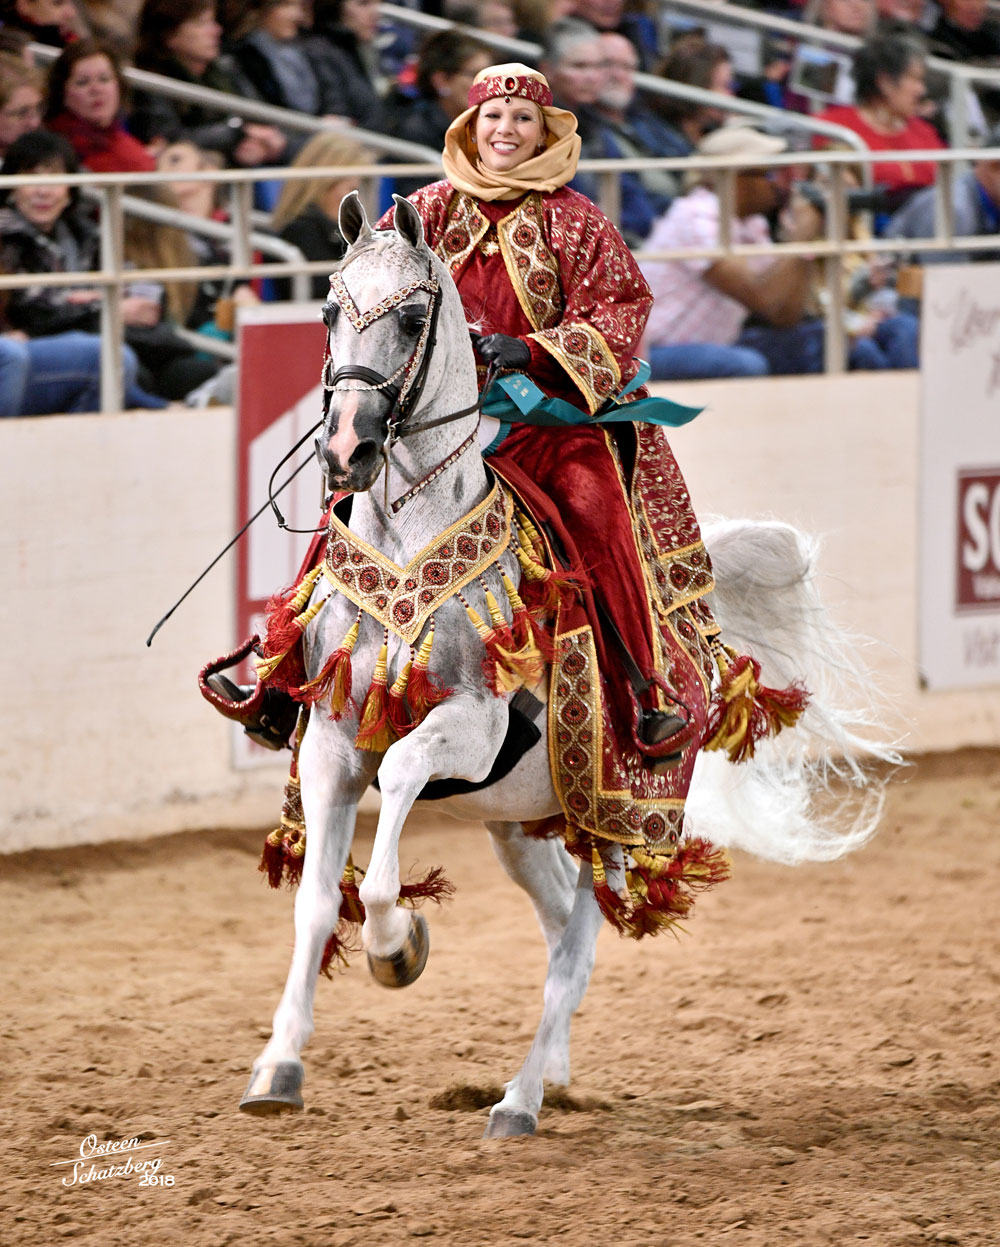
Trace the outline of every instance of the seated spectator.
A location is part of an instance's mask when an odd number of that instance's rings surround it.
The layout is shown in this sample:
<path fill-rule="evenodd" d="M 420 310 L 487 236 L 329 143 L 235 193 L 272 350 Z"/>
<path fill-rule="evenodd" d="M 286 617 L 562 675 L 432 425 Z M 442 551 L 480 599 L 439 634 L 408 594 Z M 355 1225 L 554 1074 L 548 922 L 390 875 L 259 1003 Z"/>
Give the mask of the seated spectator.
<path fill-rule="evenodd" d="M 643 70 L 651 69 L 658 56 L 659 48 L 656 16 L 650 5 L 643 0 L 632 2 L 628 0 L 571 0 L 569 15 L 587 22 L 601 33 L 618 33 L 629 39 L 638 53 Z"/>
<path fill-rule="evenodd" d="M 998 248 L 994 251 L 933 251 L 917 252 L 915 258 L 920 264 L 1000 261 L 1000 159 L 982 159 L 974 162 L 972 169 L 959 175 L 954 181 L 952 196 L 953 228 L 955 236 L 997 236 Z M 933 187 L 916 193 L 900 211 L 893 216 L 886 231 L 886 237 L 918 239 L 933 238 L 935 230 L 936 191 Z M 1000 147 L 1000 126 L 987 139 L 987 147 Z"/>
<path fill-rule="evenodd" d="M 461 0 L 444 5 L 444 15 L 451 21 L 507 38 L 517 38 L 519 31 L 518 20 L 512 0 L 479 0 L 479 3 L 467 3 Z"/>
<path fill-rule="evenodd" d="M 886 35 L 870 39 L 856 53 L 853 72 L 857 103 L 850 106 L 832 106 L 820 114 L 820 119 L 842 125 L 858 134 L 872 151 L 921 150 L 941 149 L 946 146 L 936 130 L 918 114 L 925 96 L 925 58 L 921 45 L 907 35 Z M 934 184 L 935 166 L 931 163 L 895 162 L 874 162 L 872 169 L 873 182 L 886 189 L 893 209 L 898 208 L 915 190 Z"/>
<path fill-rule="evenodd" d="M 67 47 L 52 66 L 49 81 L 46 127 L 69 141 L 81 163 L 93 172 L 147 172 L 155 169 L 155 161 L 139 141 L 127 132 L 121 119 L 126 90 L 122 67 L 114 53 L 99 41 L 88 39 L 76 42 Z"/>
<path fill-rule="evenodd" d="M 874 32 L 877 16 L 875 0 L 810 0 L 803 12 L 803 21 L 836 32 L 867 38 Z"/>
<path fill-rule="evenodd" d="M 169 145 L 161 154 L 158 161 L 159 171 L 177 174 L 180 179 L 166 184 L 171 200 L 178 209 L 193 216 L 224 224 L 229 218 L 220 200 L 219 184 L 201 180 L 187 180 L 184 175 L 218 167 L 216 154 L 204 152 L 186 140 Z M 193 303 L 182 322 L 188 329 L 225 340 L 232 339 L 233 307 L 256 305 L 260 300 L 252 284 L 243 279 L 209 278 L 198 282 Z M 224 241 L 193 230 L 185 230 L 186 245 L 193 258 L 190 262 L 205 266 L 227 265 L 231 257 L 231 250 Z"/>
<path fill-rule="evenodd" d="M 1000 66 L 1000 23 L 990 17 L 987 0 L 940 0 L 941 14 L 930 35 L 930 50 L 933 55 L 971 65 Z M 976 84 L 975 94 L 991 123 L 1000 119 L 1000 91 L 988 88 L 985 84 Z"/>
<path fill-rule="evenodd" d="M 931 50 L 934 55 L 968 64 L 990 65 L 1000 63 L 1000 25 L 989 16 L 988 0 L 939 0 L 941 13 L 931 32 Z"/>
<path fill-rule="evenodd" d="M 100 291 L 78 287 L 33 286 L 5 291 L 2 299 L 0 395 L 0 415 L 21 415 L 98 409 L 100 384 Z M 18 186 L 0 193 L 0 272 L 15 274 L 86 271 L 97 264 L 96 227 L 78 208 L 78 191 L 63 184 Z M 5 170 L 11 174 L 64 174 L 77 172 L 78 164 L 72 148 L 62 137 L 39 130 L 24 134 L 9 147 Z M 137 384 L 138 363 L 133 350 L 124 346 L 125 406 L 162 407 L 167 403 L 146 393 Z M 146 299 L 123 299 L 123 312 L 127 323 L 148 323 L 152 312 Z"/>
<path fill-rule="evenodd" d="M 219 55 L 221 28 L 216 19 L 214 0 L 146 0 L 140 15 L 136 56 L 136 67 L 192 84 L 231 94 L 240 94 L 241 82 L 228 59 Z M 158 154 L 166 145 L 185 139 L 203 150 L 219 152 L 227 164 L 250 168 L 284 162 L 289 141 L 277 127 L 247 122 L 238 117 L 223 118 L 215 109 L 136 90 L 129 116 L 129 127 L 137 138 Z"/>
<path fill-rule="evenodd" d="M 733 94 L 732 69 L 728 51 L 721 46 L 705 43 L 703 39 L 689 39 L 682 42 L 669 53 L 657 71 L 659 77 L 679 83 L 725 94 Z M 674 97 L 658 95 L 649 99 L 650 106 L 667 126 L 675 148 L 666 155 L 687 155 L 693 152 L 705 135 L 722 124 L 727 114 L 720 109 Z"/>
<path fill-rule="evenodd" d="M 43 79 L 40 71 L 22 61 L 7 55 L 0 55 L 0 168 L 10 145 L 21 135 L 39 127 L 41 123 L 43 101 L 42 88 Z"/>
<path fill-rule="evenodd" d="M 86 23 L 73 0 L 3 0 L 0 4 L 0 20 L 5 28 L 19 29 L 25 31 L 33 41 L 49 46 L 64 47 L 76 40 L 89 34 Z"/>
<path fill-rule="evenodd" d="M 466 107 L 468 92 L 476 75 L 494 62 L 491 52 L 469 36 L 455 30 L 445 30 L 430 35 L 421 46 L 416 69 L 416 82 L 419 98 L 414 104 L 399 104 L 397 119 L 391 130 L 394 136 L 438 150 L 443 150 L 445 130 Z M 429 179 L 396 179 L 396 192 L 406 197 Z"/>
<path fill-rule="evenodd" d="M 554 23 L 570 15 L 576 0 L 515 0 L 515 10 L 518 20 L 520 37 L 529 40 L 540 41 Z"/>
<path fill-rule="evenodd" d="M 625 36 L 617 33 L 602 33 L 601 41 L 606 57 L 607 81 L 597 100 L 597 109 L 603 119 L 618 155 L 631 158 L 662 157 L 677 155 L 675 135 L 657 115 L 637 98 L 635 77 L 639 67 L 639 58 L 634 46 Z M 679 174 L 663 170 L 643 170 L 634 175 L 646 191 L 655 216 L 662 215 L 680 189 Z"/>
<path fill-rule="evenodd" d="M 334 114 L 339 105 L 340 93 L 329 89 L 333 84 L 319 71 L 299 34 L 304 18 L 301 0 L 251 0 L 245 15 L 242 37 L 233 45 L 232 55 L 256 96 L 267 103 L 316 116 Z"/>
<path fill-rule="evenodd" d="M 602 36 L 589 24 L 570 18 L 556 24 L 548 34 L 540 67 L 551 87 L 555 106 L 569 110 L 577 116 L 582 159 L 619 158 L 622 154 L 597 107 L 598 98 L 607 86 L 608 72 Z M 624 173 L 620 177 L 621 193 L 620 228 L 627 242 L 634 243 L 646 236 L 656 216 L 649 194 L 634 173 Z M 600 181 L 595 175 L 578 173 L 569 185 L 595 202 L 600 200 Z"/>
<path fill-rule="evenodd" d="M 918 36 L 923 32 L 926 7 L 924 0 L 876 0 L 877 22 L 877 32 L 882 34 L 899 33 L 907 33 Z"/>
<path fill-rule="evenodd" d="M 802 258 L 730 257 L 721 259 L 701 258 L 643 262 L 641 266 L 654 296 L 644 347 L 655 380 L 764 375 L 773 370 L 759 343 L 751 347 L 739 341 L 746 322 L 752 314 L 777 329 L 793 330 L 803 321 L 811 286 L 810 262 Z M 667 214 L 656 223 L 646 245 L 651 249 L 703 249 L 719 245 L 720 204 L 713 176 L 692 174 L 693 188 L 674 202 Z M 739 172 L 735 181 L 735 218 L 730 226 L 733 244 L 770 245 L 771 238 L 766 215 L 782 208 L 789 198 L 791 171 L 757 167 Z M 785 150 L 785 141 L 741 124 L 729 124 L 713 132 L 699 144 L 698 154 L 724 156 L 766 156 Z M 785 237 L 794 241 L 809 241 L 822 235 L 822 222 L 802 213 L 791 225 Z M 808 366 L 793 371 L 815 371 L 822 354 L 813 332 L 808 351 Z"/>
<path fill-rule="evenodd" d="M 370 130 L 385 132 L 389 124 L 383 100 L 390 83 L 382 67 L 377 39 L 378 31 L 378 0 L 313 0 L 313 18 L 310 33 L 303 42 L 313 64 L 323 77 L 328 95 L 326 111 Z"/>
<path fill-rule="evenodd" d="M 329 260 L 331 265 L 343 258 L 347 245 L 339 231 L 338 217 L 341 200 L 359 185 L 357 177 L 334 178 L 327 175 L 307 180 L 287 180 L 272 216 L 271 228 L 283 239 L 299 248 L 307 260 Z M 361 146 L 337 134 L 318 134 L 309 141 L 293 163 L 293 168 L 314 167 L 359 166 L 367 162 Z M 314 274 L 311 279 L 311 298 L 325 300 L 329 292 L 329 274 Z M 274 283 L 279 300 L 291 298 L 291 280 L 279 277 Z"/>

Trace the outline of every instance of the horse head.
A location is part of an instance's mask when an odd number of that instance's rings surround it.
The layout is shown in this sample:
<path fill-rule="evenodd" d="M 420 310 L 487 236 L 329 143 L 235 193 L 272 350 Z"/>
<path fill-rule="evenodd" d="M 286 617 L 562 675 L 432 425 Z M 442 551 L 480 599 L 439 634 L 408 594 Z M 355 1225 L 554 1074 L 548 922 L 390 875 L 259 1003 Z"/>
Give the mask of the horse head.
<path fill-rule="evenodd" d="M 331 279 L 331 292 L 322 312 L 328 333 L 323 380 L 326 397 L 324 426 L 315 446 L 331 487 L 357 492 L 370 490 L 381 471 L 383 459 L 415 410 L 438 392 L 445 380 L 446 364 L 433 358 L 439 325 L 447 329 L 447 338 L 468 341 L 460 302 L 447 273 L 425 242 L 421 220 L 414 205 L 396 195 L 393 229 L 372 230 L 356 191 L 340 204 L 339 227 L 349 245 L 342 267 Z"/>

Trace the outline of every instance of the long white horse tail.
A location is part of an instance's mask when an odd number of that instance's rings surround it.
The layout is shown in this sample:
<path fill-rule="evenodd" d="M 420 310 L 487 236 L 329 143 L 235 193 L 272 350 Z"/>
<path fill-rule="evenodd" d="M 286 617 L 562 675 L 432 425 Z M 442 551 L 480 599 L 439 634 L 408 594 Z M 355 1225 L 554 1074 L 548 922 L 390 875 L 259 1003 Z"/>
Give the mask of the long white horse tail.
<path fill-rule="evenodd" d="M 713 562 L 717 588 L 709 600 L 727 643 L 761 662 L 763 683 L 778 688 L 799 679 L 811 693 L 810 705 L 796 727 L 760 744 L 751 763 L 734 766 L 720 753 L 699 753 L 687 807 L 687 828 L 721 845 L 740 848 L 769 860 L 789 863 L 834 859 L 862 845 L 873 833 L 881 817 L 887 773 L 904 761 L 887 725 L 888 707 L 864 661 L 864 651 L 874 643 L 837 625 L 820 598 L 815 581 L 819 541 L 786 523 L 714 519 L 703 525 L 704 538 Z"/>

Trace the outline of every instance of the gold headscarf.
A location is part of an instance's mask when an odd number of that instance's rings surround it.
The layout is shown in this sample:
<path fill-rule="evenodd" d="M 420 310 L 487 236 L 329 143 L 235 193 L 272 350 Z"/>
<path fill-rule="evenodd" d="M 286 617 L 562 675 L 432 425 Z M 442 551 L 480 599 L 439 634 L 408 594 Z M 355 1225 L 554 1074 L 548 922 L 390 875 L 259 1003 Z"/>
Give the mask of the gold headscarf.
<path fill-rule="evenodd" d="M 470 106 L 453 121 L 447 130 L 442 160 L 446 176 L 456 189 L 487 201 L 515 199 L 530 191 L 552 192 L 570 181 L 575 174 L 581 147 L 576 118 L 571 112 L 553 107 L 551 92 L 543 75 L 519 62 L 487 67 L 477 75 L 469 94 Z M 545 128 L 545 149 L 508 172 L 493 172 L 481 164 L 475 139 L 475 122 L 480 104 L 489 98 L 527 98 L 539 108 Z"/>

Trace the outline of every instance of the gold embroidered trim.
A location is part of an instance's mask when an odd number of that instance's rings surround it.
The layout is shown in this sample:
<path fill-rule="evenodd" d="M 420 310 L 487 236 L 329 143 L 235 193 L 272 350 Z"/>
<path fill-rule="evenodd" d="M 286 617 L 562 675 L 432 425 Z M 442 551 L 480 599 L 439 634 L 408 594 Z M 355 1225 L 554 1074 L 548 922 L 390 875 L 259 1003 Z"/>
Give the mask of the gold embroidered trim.
<path fill-rule="evenodd" d="M 655 849 L 659 853 L 672 857 L 681 834 L 684 800 L 663 794 L 637 800 L 629 789 L 609 790 L 602 787 L 602 769 L 605 749 L 597 657 L 591 628 L 586 626 L 559 636 L 550 680 L 549 731 L 550 763 L 554 784 L 566 817 L 572 823 L 600 839 Z M 666 790 L 669 780 L 646 773 L 636 780 L 637 787 L 661 786 Z M 636 755 L 635 765 L 641 768 L 641 760 Z"/>
<path fill-rule="evenodd" d="M 497 481 L 485 499 L 415 556 L 406 567 L 400 567 L 352 533 L 332 515 L 323 575 L 333 587 L 408 644 L 414 644 L 432 613 L 498 560 L 510 544 L 514 497 Z"/>
<path fill-rule="evenodd" d="M 536 193 L 530 196 L 516 209 L 497 224 L 497 233 L 506 269 L 522 309 L 534 330 L 546 329 L 558 323 L 563 311 L 563 298 L 558 263 L 546 243 L 542 229 L 543 212 L 540 196 Z"/>
<path fill-rule="evenodd" d="M 452 276 L 466 260 L 489 229 L 490 222 L 479 210 L 472 198 L 457 191 L 448 205 L 445 226 L 433 250 L 447 266 Z"/>
<path fill-rule="evenodd" d="M 619 391 L 621 374 L 618 364 L 602 335 L 595 328 L 578 321 L 573 321 L 529 335 L 557 359 L 581 392 L 592 415 Z"/>

